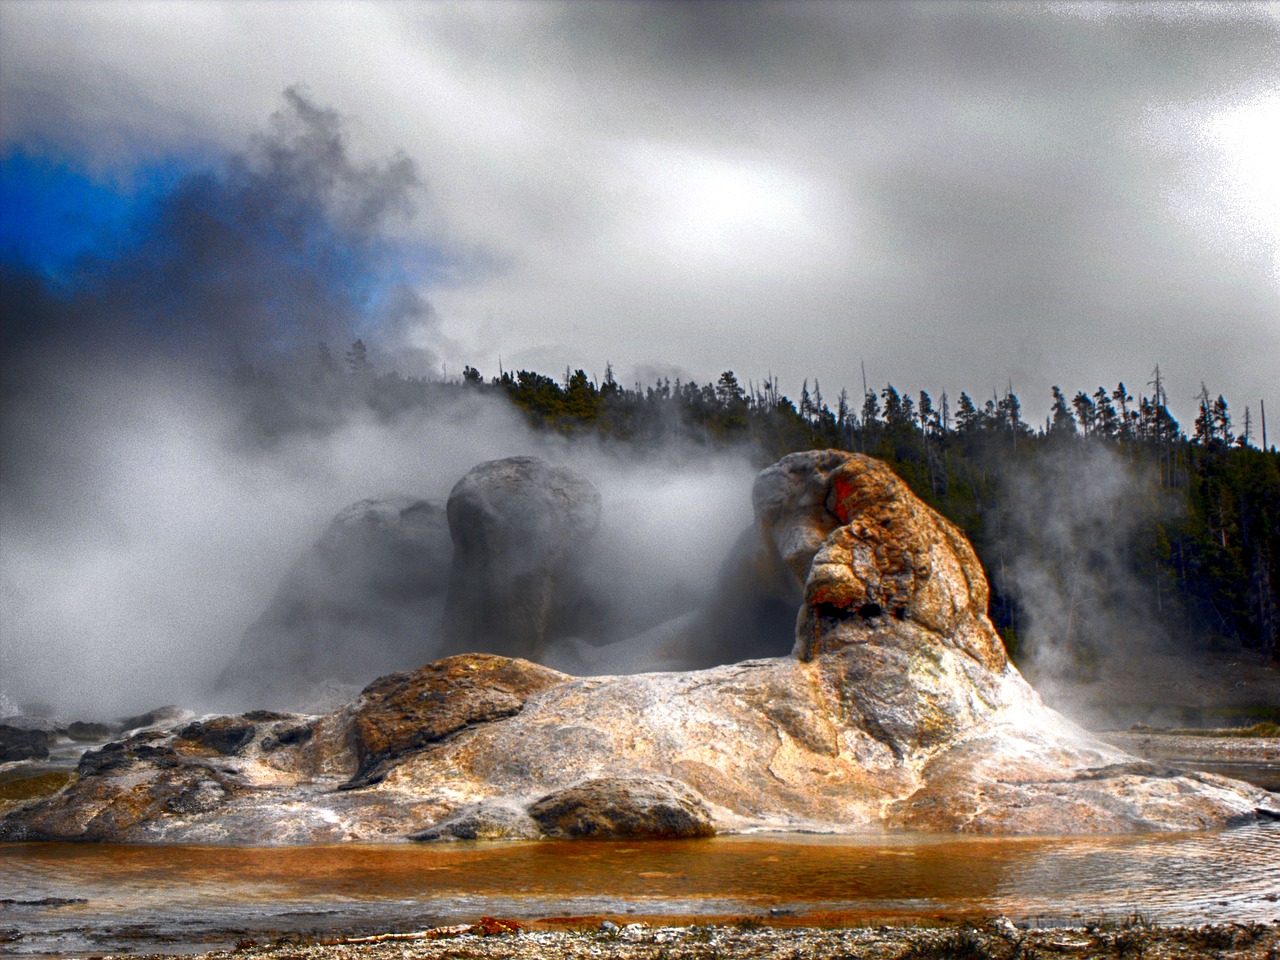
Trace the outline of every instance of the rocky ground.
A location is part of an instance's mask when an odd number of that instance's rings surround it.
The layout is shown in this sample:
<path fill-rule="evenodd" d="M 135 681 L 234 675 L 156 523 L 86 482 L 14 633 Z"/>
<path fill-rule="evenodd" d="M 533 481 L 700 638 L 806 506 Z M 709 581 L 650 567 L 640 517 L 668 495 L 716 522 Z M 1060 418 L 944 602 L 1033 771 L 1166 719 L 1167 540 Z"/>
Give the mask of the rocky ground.
<path fill-rule="evenodd" d="M 1003 918 L 979 927 L 920 928 L 884 926 L 840 929 L 780 928 L 755 925 L 656 927 L 634 924 L 621 928 L 610 922 L 577 930 L 529 931 L 510 922 L 487 918 L 472 926 L 322 942 L 290 937 L 271 942 L 243 941 L 234 949 L 200 955 L 202 960 L 287 960 L 344 960 L 348 958 L 421 958 L 427 960 L 534 958 L 541 960 L 595 960 L 606 957 L 621 960 L 708 960 L 715 958 L 839 958 L 843 960 L 1028 960 L 1053 957 L 1164 960 L 1211 957 L 1226 960 L 1275 960 L 1280 954 L 1280 924 L 1216 924 L 1193 927 L 1154 926 L 1135 916 L 1122 921 L 1102 921 L 1074 928 L 1019 929 Z"/>

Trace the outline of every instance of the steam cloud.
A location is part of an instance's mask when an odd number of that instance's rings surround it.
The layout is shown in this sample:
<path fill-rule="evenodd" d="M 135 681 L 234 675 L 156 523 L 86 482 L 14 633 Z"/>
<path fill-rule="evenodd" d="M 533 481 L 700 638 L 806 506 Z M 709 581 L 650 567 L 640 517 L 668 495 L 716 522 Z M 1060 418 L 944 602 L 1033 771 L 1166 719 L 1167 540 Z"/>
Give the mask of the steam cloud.
<path fill-rule="evenodd" d="M 1170 513 L 1156 478 L 1142 474 L 1116 450 L 1099 442 L 1087 442 L 1049 450 L 1007 477 L 994 524 L 1001 560 L 992 575 L 1017 601 L 1024 620 L 1015 625 L 1023 651 L 1023 664 L 1042 692 L 1069 709 L 1073 689 L 1089 683 L 1113 656 L 1141 664 L 1143 652 L 1167 648 L 1174 639 L 1164 632 L 1157 618 L 1160 585 L 1134 561 L 1154 551 L 1155 520 Z"/>
<path fill-rule="evenodd" d="M 340 118 L 294 89 L 266 135 L 216 173 L 192 174 L 156 202 L 118 255 L 86 259 L 71 286 L 62 289 L 9 263 L 4 270 L 3 464 L 0 468 L 0 605 L 0 707 L 37 703 L 84 716 L 120 714 L 172 701 L 197 706 L 222 668 L 291 565 L 342 507 L 366 497 L 408 494 L 444 502 L 454 482 L 479 461 L 521 454 L 539 455 L 579 470 L 599 487 L 605 508 L 596 556 L 626 585 L 625 605 L 666 604 L 674 616 L 704 597 L 733 539 L 750 518 L 749 485 L 755 469 L 738 454 L 692 454 L 677 448 L 622 451 L 593 441 L 572 442 L 530 430 L 513 408 L 496 398 L 451 390 L 452 401 L 387 417 L 362 402 L 309 408 L 311 357 L 321 340 L 343 345 L 362 333 L 393 350 L 397 368 L 414 374 L 433 367 L 434 313 L 410 284 L 415 270 L 434 255 L 395 238 L 395 221 L 409 212 L 421 182 L 407 159 L 361 165 L 350 158 Z M 268 362 L 278 373 L 277 403 L 247 403 L 227 376 L 232 361 Z M 432 658 L 432 638 L 423 636 L 422 662 Z"/>
<path fill-rule="evenodd" d="M 245 153 L 227 158 L 220 168 L 189 172 L 142 211 L 131 235 L 109 254 L 91 253 L 81 259 L 71 289 L 59 289 L 9 263 L 5 267 L 5 346 L 12 351 L 56 345 L 61 351 L 98 356 L 105 348 L 219 362 L 268 360 L 326 341 L 345 343 L 367 330 L 377 330 L 380 341 L 400 349 L 427 335 L 435 320 L 431 308 L 409 285 L 415 261 L 432 256 L 393 238 L 393 229 L 412 213 L 422 185 L 412 162 L 404 157 L 364 165 L 352 159 L 339 115 L 312 103 L 299 88 L 285 91 L 285 107 L 271 118 L 271 133 L 259 136 Z"/>

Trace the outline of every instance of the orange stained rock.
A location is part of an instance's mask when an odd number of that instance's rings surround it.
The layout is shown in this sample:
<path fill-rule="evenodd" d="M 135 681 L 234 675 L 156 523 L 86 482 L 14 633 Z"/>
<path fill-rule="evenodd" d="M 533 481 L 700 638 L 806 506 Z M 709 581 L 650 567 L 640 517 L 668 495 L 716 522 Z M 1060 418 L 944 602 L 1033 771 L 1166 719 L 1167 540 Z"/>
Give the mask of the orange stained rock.
<path fill-rule="evenodd" d="M 513 920 L 483 916 L 476 923 L 471 925 L 468 932 L 484 936 L 495 936 L 517 934 L 521 932 L 524 928 L 521 924 Z"/>
<path fill-rule="evenodd" d="M 988 590 L 985 577 L 969 543 L 957 529 L 915 496 L 885 464 L 859 454 L 832 450 L 786 458 L 769 472 L 792 492 L 772 498 L 771 527 L 781 532 L 774 543 L 814 544 L 807 566 L 803 557 L 792 558 L 791 567 L 802 579 L 806 612 L 797 628 L 797 654 L 804 660 L 858 641 L 858 617 L 870 621 L 882 616 L 913 622 L 937 637 L 937 642 L 962 649 L 993 670 L 1002 670 L 1008 661 L 1001 640 L 986 617 Z M 837 614 L 844 622 L 834 623 L 828 617 Z"/>

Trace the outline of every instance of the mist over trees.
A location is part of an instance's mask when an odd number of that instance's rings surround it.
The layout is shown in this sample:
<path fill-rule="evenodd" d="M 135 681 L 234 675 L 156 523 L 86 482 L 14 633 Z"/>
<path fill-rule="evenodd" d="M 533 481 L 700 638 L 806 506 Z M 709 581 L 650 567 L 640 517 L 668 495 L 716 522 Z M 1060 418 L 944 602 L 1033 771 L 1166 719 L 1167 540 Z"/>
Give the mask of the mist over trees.
<path fill-rule="evenodd" d="M 818 380 L 805 381 L 797 402 L 782 393 L 774 377 L 743 382 L 730 370 L 711 383 L 662 379 L 653 384 L 622 385 L 607 365 L 602 379 L 568 368 L 559 378 L 530 370 L 504 371 L 488 379 L 468 365 L 457 378 L 417 378 L 378 370 L 365 343 L 356 340 L 340 360 L 323 344 L 311 358 L 267 369 L 243 366 L 234 373 L 233 388 L 248 442 L 269 444 L 296 431 L 324 431 L 360 407 L 388 420 L 413 407 L 456 406 L 472 395 L 511 403 L 542 431 L 593 438 L 600 444 L 673 451 L 732 445 L 764 465 L 797 450 L 837 447 L 884 459 L 923 499 L 957 524 L 971 538 L 992 580 L 991 615 L 1014 655 L 1052 669 L 1087 675 L 1115 651 L 1130 653 L 1172 645 L 1194 649 L 1252 649 L 1280 660 L 1280 453 L 1262 449 L 1261 417 L 1248 408 L 1238 415 L 1202 384 L 1195 422 L 1185 430 L 1172 415 L 1160 370 L 1136 393 L 1124 384 L 1074 392 L 1055 386 L 1044 423 L 1028 424 L 1013 389 L 985 398 L 901 392 L 890 383 L 859 398 L 825 396 Z"/>

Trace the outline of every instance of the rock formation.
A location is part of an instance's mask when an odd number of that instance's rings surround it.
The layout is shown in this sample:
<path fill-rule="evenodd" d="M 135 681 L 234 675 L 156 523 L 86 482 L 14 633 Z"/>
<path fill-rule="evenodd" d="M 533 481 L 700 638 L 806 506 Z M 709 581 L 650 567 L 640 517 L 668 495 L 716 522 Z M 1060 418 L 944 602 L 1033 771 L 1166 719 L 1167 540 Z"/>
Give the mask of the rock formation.
<path fill-rule="evenodd" d="M 41 759 L 48 756 L 48 748 L 52 731 L 39 724 L 30 722 L 30 718 L 17 716 L 0 719 L 0 763 L 32 759 Z"/>
<path fill-rule="evenodd" d="M 442 629 L 445 653 L 479 651 L 542 660 L 552 635 L 573 635 L 589 614 L 576 588 L 574 573 L 582 548 L 600 524 L 600 495 L 586 478 L 534 457 L 515 457 L 478 464 L 454 486 L 446 507 L 455 551 Z"/>
<path fill-rule="evenodd" d="M 795 654 L 689 672 L 575 678 L 523 660 L 482 654 L 460 655 L 373 683 L 346 708 L 318 718 L 258 713 L 197 721 L 170 733 L 147 731 L 83 756 L 79 779 L 53 796 L 13 811 L 0 824 L 0 838 L 209 843 L 289 843 L 412 837 L 427 839 L 690 836 L 757 829 L 844 832 L 897 829 L 1040 834 L 1212 828 L 1251 820 L 1275 803 L 1266 792 L 1228 779 L 1143 763 L 1096 739 L 1047 708 L 1011 665 L 985 613 L 987 584 L 968 544 L 954 528 L 917 499 L 883 464 L 854 454 L 830 451 L 791 455 L 761 474 L 754 491 L 761 547 L 803 600 L 795 623 Z"/>
<path fill-rule="evenodd" d="M 329 680 L 362 685 L 381 673 L 418 666 L 430 651 L 429 636 L 442 611 L 452 552 L 445 511 L 429 501 L 407 497 L 363 500 L 340 511 L 317 542 L 291 569 L 265 613 L 247 630 L 237 654 L 219 680 L 219 693 L 251 705 L 290 706 L 308 697 L 317 685 Z"/>

